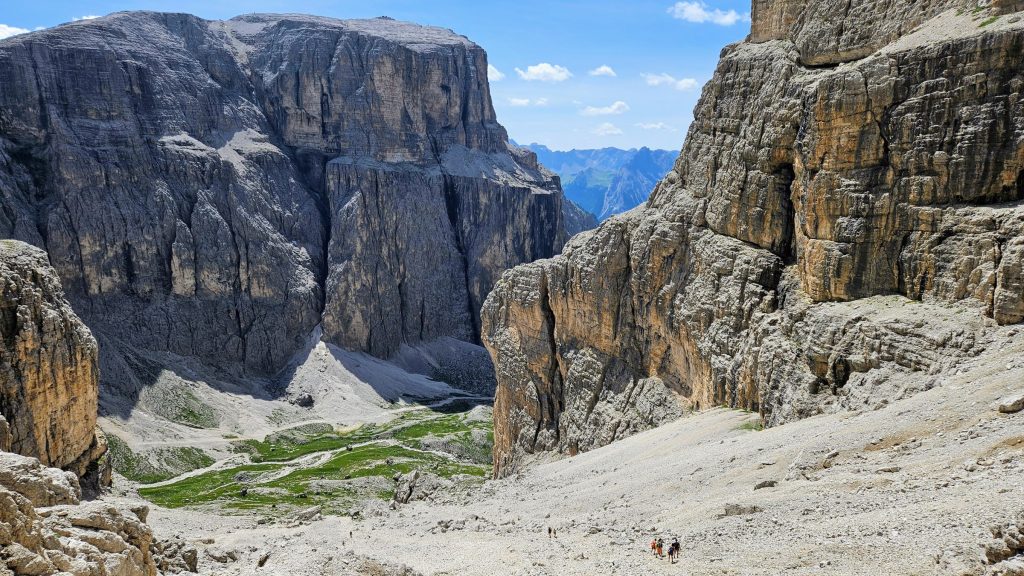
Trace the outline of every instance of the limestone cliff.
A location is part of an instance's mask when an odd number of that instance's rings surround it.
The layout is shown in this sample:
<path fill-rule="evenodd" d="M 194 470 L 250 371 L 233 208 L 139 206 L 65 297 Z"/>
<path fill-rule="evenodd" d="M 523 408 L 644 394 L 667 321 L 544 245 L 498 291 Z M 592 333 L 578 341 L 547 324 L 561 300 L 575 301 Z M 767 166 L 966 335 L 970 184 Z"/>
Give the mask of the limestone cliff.
<path fill-rule="evenodd" d="M 572 231 L 557 179 L 537 165 L 534 157 L 509 150 L 506 132 L 496 121 L 486 78 L 487 60 L 483 49 L 451 31 L 382 19 L 345 21 L 297 15 L 249 15 L 221 22 L 181 14 L 120 13 L 0 41 L 0 237 L 18 238 L 46 249 L 76 309 L 104 343 L 104 375 L 124 385 L 135 365 L 118 360 L 121 348 L 175 353 L 239 374 L 274 374 L 302 346 L 318 323 L 332 343 L 386 357 L 401 345 L 448 336 L 471 341 L 479 338 L 479 306 L 501 272 L 512 265 L 556 254 Z"/>
<path fill-rule="evenodd" d="M 96 429 L 98 388 L 97 345 L 89 330 L 75 314 L 66 300 L 56 273 L 50 266 L 43 251 L 20 242 L 4 240 L 0 242 L 0 451 L 10 451 L 37 458 L 46 465 L 67 469 L 79 476 L 85 475 L 94 461 L 105 452 L 105 442 Z"/>
<path fill-rule="evenodd" d="M 954 0 L 832 3 L 755 0 L 751 37 L 726 49 L 699 102 L 684 147 L 673 171 L 656 187 L 647 205 L 575 238 L 558 258 L 522 266 L 505 274 L 483 307 L 484 340 L 497 366 L 498 390 L 495 408 L 496 474 L 512 472 L 528 453 L 552 450 L 571 454 L 660 423 L 689 409 L 721 404 L 760 411 L 768 425 L 837 409 L 877 406 L 918 390 L 902 386 L 899 373 L 923 370 L 936 375 L 985 346 L 988 326 L 1024 320 L 1024 207 L 1024 63 L 1024 24 L 1019 3 L 1005 2 L 986 7 Z"/>

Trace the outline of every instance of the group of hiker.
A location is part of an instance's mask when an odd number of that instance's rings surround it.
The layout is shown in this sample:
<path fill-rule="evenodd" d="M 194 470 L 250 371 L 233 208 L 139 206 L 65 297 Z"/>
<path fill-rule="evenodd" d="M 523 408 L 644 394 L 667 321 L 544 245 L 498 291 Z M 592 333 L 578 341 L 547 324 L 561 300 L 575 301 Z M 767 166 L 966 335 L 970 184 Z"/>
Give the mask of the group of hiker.
<path fill-rule="evenodd" d="M 677 538 L 673 538 L 673 541 L 668 545 L 667 554 L 670 562 L 674 564 L 678 560 L 680 551 L 680 544 Z M 660 558 L 664 558 L 666 552 L 663 538 L 657 538 L 652 540 L 650 546 L 653 554 Z"/>
<path fill-rule="evenodd" d="M 664 539 L 660 537 L 651 540 L 650 547 L 652 553 L 660 559 L 664 559 L 667 556 L 671 563 L 674 564 L 678 561 L 681 549 L 680 543 L 677 537 L 672 539 L 666 550 Z M 547 526 L 548 538 L 557 538 L 557 531 L 553 527 Z"/>

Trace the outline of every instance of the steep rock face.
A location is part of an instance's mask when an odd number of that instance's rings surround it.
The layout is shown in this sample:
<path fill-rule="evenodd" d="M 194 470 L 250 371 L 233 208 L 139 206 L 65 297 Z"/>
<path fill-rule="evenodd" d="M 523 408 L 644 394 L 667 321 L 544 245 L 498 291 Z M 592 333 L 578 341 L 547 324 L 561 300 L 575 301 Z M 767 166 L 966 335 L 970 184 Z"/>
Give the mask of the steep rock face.
<path fill-rule="evenodd" d="M 387 20 L 342 21 L 304 16 L 246 16 L 219 23 L 179 14 L 123 13 L 16 37 L 0 46 L 0 235 L 21 239 L 46 248 L 77 310 L 111 350 L 132 347 L 193 357 L 230 371 L 269 375 L 282 367 L 319 322 L 331 342 L 386 357 L 402 343 L 448 336 L 472 340 L 479 331 L 478 307 L 501 271 L 514 264 L 555 254 L 568 236 L 558 181 L 529 158 L 508 151 L 506 131 L 496 122 L 486 80 L 486 55 L 478 46 L 451 32 Z M 124 364 L 103 372 L 124 373 Z"/>
<path fill-rule="evenodd" d="M 720 404 L 760 410 L 769 425 L 835 409 L 877 405 L 914 392 L 898 385 L 901 370 L 940 372 L 984 347 L 988 324 L 1020 322 L 1024 287 L 1020 282 L 1024 181 L 1024 73 L 1018 56 L 1024 48 L 1024 25 L 1019 18 L 990 19 L 1006 6 L 977 11 L 959 1 L 862 3 L 839 15 L 821 3 L 755 2 L 751 39 L 725 49 L 714 78 L 705 88 L 676 168 L 656 188 L 646 206 L 574 239 L 559 258 L 513 269 L 502 278 L 484 307 L 484 339 L 496 363 L 499 386 L 495 409 L 496 473 L 508 473 L 531 451 L 554 450 L 570 453 L 664 421 L 686 409 Z"/>
<path fill-rule="evenodd" d="M 50 266 L 44 252 L 21 242 L 4 240 L 0 244 L 0 449 L 37 458 L 46 465 L 68 469 L 82 477 L 89 467 L 105 450 L 105 442 L 96 429 L 98 386 L 97 345 L 88 329 L 75 314 L 66 300 L 56 273 Z"/>

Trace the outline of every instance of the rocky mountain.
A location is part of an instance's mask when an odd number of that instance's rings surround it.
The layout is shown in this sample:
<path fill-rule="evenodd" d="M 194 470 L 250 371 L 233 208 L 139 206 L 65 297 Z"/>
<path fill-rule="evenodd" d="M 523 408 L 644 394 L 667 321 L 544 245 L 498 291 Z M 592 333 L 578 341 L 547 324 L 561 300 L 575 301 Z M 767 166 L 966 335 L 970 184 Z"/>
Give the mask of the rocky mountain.
<path fill-rule="evenodd" d="M 525 147 L 536 153 L 541 163 L 559 174 L 567 198 L 602 221 L 612 216 L 629 210 L 645 202 L 654 186 L 672 167 L 677 154 L 667 150 L 652 150 L 646 147 L 627 150 L 609 148 L 586 150 L 554 151 L 540 144 L 531 144 Z"/>
<path fill-rule="evenodd" d="M 344 21 L 297 15 L 249 15 L 221 22 L 180 14 L 135 12 L 68 24 L 0 41 L 0 233 L 44 248 L 77 312 L 100 340 L 104 389 L 133 390 L 151 383 L 167 360 L 148 360 L 143 352 L 191 359 L 229 376 L 273 376 L 304 348 L 318 325 L 327 343 L 387 358 L 402 346 L 446 338 L 478 342 L 480 306 L 501 272 L 512 265 L 554 255 L 586 219 L 562 194 L 556 177 L 541 167 L 532 153 L 510 148 L 490 102 L 484 50 L 451 31 L 381 19 Z"/>
<path fill-rule="evenodd" d="M 96 463 L 106 450 L 105 440 L 97 428 L 98 372 L 97 344 L 87 327 L 78 318 L 65 298 L 58 276 L 41 250 L 17 241 L 0 240 L 0 451 L 11 452 L 39 459 L 44 465 L 68 469 L 79 477 L 87 476 L 92 485 L 98 484 L 100 473 Z"/>
<path fill-rule="evenodd" d="M 645 208 L 609 220 L 595 231 L 577 236 L 558 257 L 517 267 L 504 275 L 483 307 L 484 341 L 496 363 L 495 463 L 498 476 L 515 471 L 533 452 L 576 454 L 661 423 L 690 410 L 722 405 L 758 411 L 769 426 L 825 412 L 877 407 L 943 383 L 942 375 L 988 346 L 994 327 L 1024 320 L 1024 128 L 1023 7 L 1020 2 L 979 3 L 957 0 L 839 4 L 782 0 L 753 2 L 751 36 L 744 42 L 727 47 L 697 106 L 694 119 L 676 167 L 655 188 Z M 930 379 L 906 379 L 912 373 L 932 374 Z"/>

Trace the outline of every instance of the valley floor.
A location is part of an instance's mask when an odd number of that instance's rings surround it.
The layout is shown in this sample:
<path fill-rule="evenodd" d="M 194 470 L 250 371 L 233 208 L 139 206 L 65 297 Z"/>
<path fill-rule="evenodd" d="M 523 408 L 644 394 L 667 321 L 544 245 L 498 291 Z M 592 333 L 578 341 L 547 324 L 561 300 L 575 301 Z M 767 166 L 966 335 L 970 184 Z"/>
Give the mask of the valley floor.
<path fill-rule="evenodd" d="M 367 509 L 359 520 L 344 516 L 287 524 L 258 525 L 255 516 L 224 517 L 205 512 L 155 508 L 149 518 L 157 535 L 178 535 L 202 548 L 237 551 L 238 561 L 222 564 L 201 553 L 201 571 L 210 574 L 344 574 L 356 554 L 410 567 L 424 574 L 476 575 L 715 574 L 745 575 L 804 574 L 981 574 L 982 546 L 991 539 L 988 526 L 1010 520 L 1024 509 L 1024 413 L 1002 414 L 992 407 L 999 398 L 1024 390 L 1024 337 L 1007 328 L 986 354 L 964 363 L 938 387 L 878 410 L 825 415 L 762 431 L 756 430 L 754 415 L 723 409 L 709 410 L 576 457 L 540 464 L 514 477 L 453 490 L 391 510 L 382 502 Z M 653 537 L 679 538 L 684 552 L 676 565 L 650 555 L 649 543 Z M 547 537 L 548 526 L 557 529 L 557 539 Z M 754 489 L 767 480 L 777 485 Z"/>

